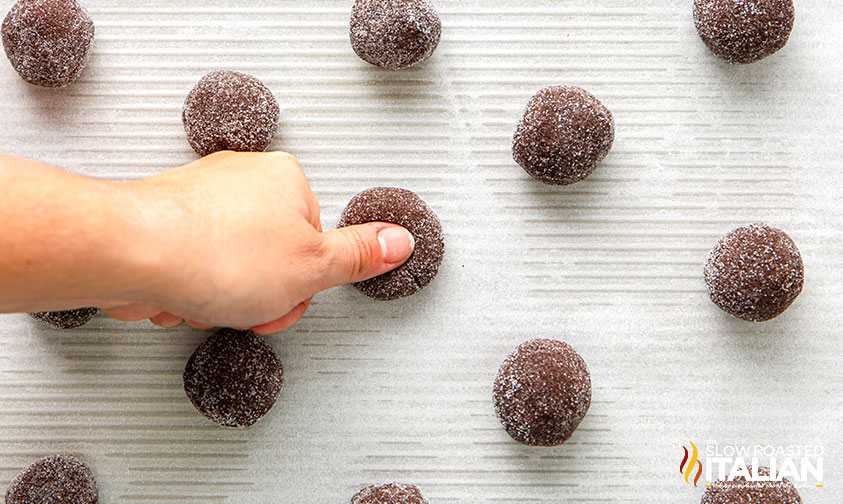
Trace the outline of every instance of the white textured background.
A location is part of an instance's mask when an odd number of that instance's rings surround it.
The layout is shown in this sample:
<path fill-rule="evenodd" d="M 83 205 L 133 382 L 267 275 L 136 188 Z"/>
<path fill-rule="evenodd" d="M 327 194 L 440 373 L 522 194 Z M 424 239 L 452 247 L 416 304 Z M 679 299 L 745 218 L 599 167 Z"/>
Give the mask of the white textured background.
<path fill-rule="evenodd" d="M 353 194 L 372 185 L 397 185 L 416 191 L 438 212 L 447 233 L 447 257 L 437 281 L 415 297 L 388 303 L 373 302 L 348 286 L 322 294 L 296 328 L 270 338 L 285 364 L 285 385 L 275 409 L 250 431 L 222 430 L 197 414 L 182 392 L 181 373 L 188 356 L 205 335 L 202 331 L 157 329 L 147 323 L 123 324 L 100 317 L 79 331 L 49 331 L 23 315 L 0 316 L 0 487 L 36 458 L 56 452 L 82 453 L 99 477 L 102 503 L 342 503 L 363 485 L 396 480 L 418 484 L 431 503 L 611 502 L 696 503 L 702 490 L 684 485 L 678 470 L 683 443 L 821 444 L 825 447 L 826 487 L 800 490 L 806 504 L 839 502 L 843 496 L 843 350 L 841 157 L 843 2 L 825 0 L 796 0 L 797 22 L 789 45 L 777 55 L 749 67 L 732 67 L 715 60 L 695 34 L 689 0 L 615 0 L 515 1 L 435 0 L 444 24 L 441 44 L 429 63 L 399 73 L 380 70 L 358 59 L 347 42 L 348 1 L 85 1 L 96 24 L 95 53 L 79 81 L 63 91 L 26 85 L 5 61 L 0 62 L 0 151 L 35 158 L 97 177 L 128 180 L 194 160 L 179 121 L 183 98 L 203 73 L 219 67 L 252 73 L 274 90 L 283 112 L 275 147 L 298 155 L 323 206 L 323 224 L 331 228 Z M 592 372 L 594 395 L 590 412 L 568 444 L 550 449 L 523 448 L 506 435 L 492 412 L 491 385 L 500 361 L 519 343 L 535 336 L 567 340 L 584 356 Z M 574 186 L 553 189 L 533 181 L 510 159 L 511 134 L 530 95 L 555 82 L 585 86 L 613 110 L 618 128 L 613 152 L 591 178 Z M 785 316 L 760 326 L 731 319 L 708 301 L 700 268 L 718 236 L 741 224 L 759 219 L 788 231 L 802 251 L 806 267 L 805 290 Z"/>

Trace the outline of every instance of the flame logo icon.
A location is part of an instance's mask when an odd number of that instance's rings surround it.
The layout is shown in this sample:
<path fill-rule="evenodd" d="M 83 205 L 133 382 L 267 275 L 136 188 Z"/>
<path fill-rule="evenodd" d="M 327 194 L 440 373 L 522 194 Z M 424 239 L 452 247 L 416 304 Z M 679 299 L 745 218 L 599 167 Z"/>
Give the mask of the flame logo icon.
<path fill-rule="evenodd" d="M 690 454 L 688 449 L 683 445 L 684 456 L 680 464 L 680 473 L 684 475 L 685 483 L 691 484 L 690 478 L 696 465 L 696 474 L 693 480 L 694 487 L 696 487 L 702 473 L 702 465 L 698 458 L 699 454 L 697 447 L 694 443 L 689 441 L 689 442 L 692 447 L 692 451 Z"/>

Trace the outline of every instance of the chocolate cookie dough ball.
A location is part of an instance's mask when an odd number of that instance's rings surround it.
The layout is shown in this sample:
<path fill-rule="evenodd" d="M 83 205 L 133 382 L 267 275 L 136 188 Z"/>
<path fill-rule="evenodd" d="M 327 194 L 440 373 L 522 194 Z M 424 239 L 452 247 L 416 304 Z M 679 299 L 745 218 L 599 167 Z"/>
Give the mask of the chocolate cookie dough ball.
<path fill-rule="evenodd" d="M 352 10 L 350 25 L 350 38 L 352 47 L 359 57 L 374 65 L 389 69 L 399 69 L 411 66 L 426 60 L 431 56 L 439 42 L 441 34 L 441 22 L 434 8 L 428 0 L 356 0 Z"/>
<path fill-rule="evenodd" d="M 222 70 L 210 72 L 200 79 L 188 95 L 183 107 L 182 118 L 188 140 L 192 148 L 201 156 L 224 150 L 248 152 L 263 152 L 271 142 L 276 132 L 280 113 L 278 103 L 269 89 L 258 78 L 242 73 Z"/>
<path fill-rule="evenodd" d="M 230 329 L 221 329 L 212 335 L 193 352 L 186 366 L 183 377 L 185 392 L 192 403 L 204 416 L 224 427 L 238 428 L 251 426 L 268 413 L 275 404 L 283 383 L 283 370 L 281 362 L 273 348 L 261 337 L 250 331 L 238 331 Z"/>
<path fill-rule="evenodd" d="M 785 46 L 788 41 L 794 22 L 794 0 L 694 0 L 694 21 L 700 37 L 715 55 L 732 64 L 746 64 L 755 62 L 773 54 Z"/>
<path fill-rule="evenodd" d="M 391 187 L 374 187 L 366 190 L 356 195 L 342 212 L 337 228 L 376 221 L 388 222 L 400 225 L 411 233 L 415 241 L 415 248 L 409 259 L 401 266 L 380 276 L 353 284 L 356 288 L 369 297 L 379 300 L 392 300 L 414 294 L 431 283 L 437 273 L 443 258 L 444 250 L 444 235 L 439 219 L 430 207 L 414 193 L 408 190 Z"/>
<path fill-rule="evenodd" d="M 722 480 L 714 482 L 704 493 L 701 500 L 701 504 L 748 504 L 752 503 L 775 504 L 801 504 L 802 501 L 794 485 L 785 478 L 780 481 L 748 481 L 741 475 L 731 481 Z M 758 467 L 758 475 L 770 476 L 769 468 L 764 467 Z M 752 468 L 749 468 L 751 474 Z"/>
<path fill-rule="evenodd" d="M 83 326 L 89 322 L 98 312 L 98 308 L 84 308 L 62 311 L 29 313 L 30 316 L 47 324 L 55 329 L 71 329 Z"/>
<path fill-rule="evenodd" d="M 98 492 L 96 483 L 92 472 L 87 465 L 75 457 L 67 455 L 56 455 L 39 460 L 15 477 L 7 489 L 5 500 L 5 504 L 96 504 L 98 500 Z"/>
<path fill-rule="evenodd" d="M 554 185 L 569 185 L 585 179 L 608 154 L 613 144 L 615 133 L 613 115 L 598 99 L 582 88 L 571 86 L 551 86 L 541 90 L 532 97 L 516 130 L 513 141 L 513 158 L 531 176 L 544 183 Z"/>
<path fill-rule="evenodd" d="M 772 319 L 783 313 L 793 302 L 803 289 L 804 269 L 800 253 L 794 242 L 785 232 L 761 223 L 754 223 L 736 229 L 725 235 L 710 252 L 704 270 L 704 276 L 711 299 L 721 309 L 734 316 L 745 320 L 758 322 Z"/>
<path fill-rule="evenodd" d="M 26 82 L 45 87 L 63 87 L 75 81 L 86 65 L 90 57 L 94 32 L 94 24 L 85 10 L 74 0 L 18 0 L 6 16 L 2 24 L 2 40 L 6 54 L 13 67 Z"/>
<path fill-rule="evenodd" d="M 428 502 L 422 495 L 419 489 L 414 485 L 394 483 L 377 486 L 373 485 L 366 487 L 361 490 L 351 498 L 350 504 L 428 504 Z"/>
<path fill-rule="evenodd" d="M 586 363 L 576 351 L 564 342 L 547 339 L 533 339 L 522 344 L 502 363 L 495 381 L 493 395 L 496 412 L 505 429 L 516 441 L 533 446 L 557 446 L 569 439 L 586 414 L 591 402 L 591 379 Z"/>

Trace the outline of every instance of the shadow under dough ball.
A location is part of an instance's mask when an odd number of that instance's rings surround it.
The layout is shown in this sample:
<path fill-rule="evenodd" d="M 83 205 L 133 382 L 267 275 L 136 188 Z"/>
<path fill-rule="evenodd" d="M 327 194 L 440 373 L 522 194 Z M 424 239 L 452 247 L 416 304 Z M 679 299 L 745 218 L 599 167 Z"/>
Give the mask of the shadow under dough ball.
<path fill-rule="evenodd" d="M 350 37 L 352 48 L 361 59 L 376 66 L 394 70 L 411 66 L 424 61 L 430 57 L 438 45 L 441 35 L 441 22 L 432 4 L 427 0 L 356 0 L 352 8 L 350 24 Z"/>
<path fill-rule="evenodd" d="M 375 221 L 388 222 L 403 226 L 411 233 L 415 241 L 415 247 L 411 256 L 404 264 L 393 270 L 377 277 L 353 284 L 361 293 L 378 300 L 392 300 L 414 294 L 431 283 L 437 274 L 444 255 L 444 238 L 442 226 L 436 214 L 418 195 L 408 190 L 390 187 L 376 187 L 365 190 L 353 197 L 342 213 L 338 224 L 338 228 Z"/>
<path fill-rule="evenodd" d="M 701 499 L 701 504 L 747 504 L 752 503 L 775 504 L 801 504 L 802 500 L 793 484 L 783 477 L 781 481 L 747 481 L 745 477 L 739 476 L 731 481 L 720 480 L 713 483 L 704 493 Z M 765 467 L 758 467 L 758 475 L 769 476 L 769 469 Z M 748 467 L 750 474 L 752 473 L 752 468 Z"/>
<path fill-rule="evenodd" d="M 361 490 L 351 498 L 350 504 L 428 504 L 428 502 L 422 495 L 419 489 L 415 485 L 395 483 L 380 485 L 373 485 L 366 487 Z"/>
<path fill-rule="evenodd" d="M 183 377 L 185 391 L 192 404 L 206 417 L 224 427 L 238 428 L 251 426 L 268 413 L 274 406 L 283 384 L 283 371 L 282 364 L 273 348 L 261 337 L 250 331 L 238 331 L 231 329 L 220 329 L 212 335 L 193 352 L 186 366 Z"/>
<path fill-rule="evenodd" d="M 99 308 L 82 308 L 70 310 L 47 312 L 36 312 L 28 314 L 32 317 L 47 324 L 55 329 L 71 329 L 80 327 L 88 323 L 98 312 Z"/>
<path fill-rule="evenodd" d="M 43 87 L 63 87 L 75 81 L 89 61 L 94 35 L 94 24 L 85 10 L 74 0 L 19 0 L 13 6 L 2 23 L 2 40 L 5 52 L 13 67 L 26 82 Z"/>
<path fill-rule="evenodd" d="M 573 86 L 550 86 L 539 91 L 530 100 L 515 132 L 513 140 L 513 158 L 532 177 L 544 183 L 554 185 L 569 185 L 582 180 L 590 175 L 611 150 L 615 134 L 614 121 L 611 112 L 595 97 L 583 89 Z"/>
<path fill-rule="evenodd" d="M 182 119 L 187 138 L 192 148 L 201 156 L 224 150 L 247 152 L 262 152 L 267 148 L 273 139 L 277 129 L 280 113 L 279 106 L 272 92 L 258 79 L 250 75 L 232 71 L 223 70 L 211 72 L 202 77 L 187 96 L 182 113 Z"/>
<path fill-rule="evenodd" d="M 557 446 L 569 439 L 586 414 L 591 402 L 591 379 L 586 363 L 574 349 L 564 342 L 548 339 L 533 339 L 522 344 L 502 363 L 494 384 L 493 398 L 496 412 L 505 429 L 516 441 L 533 446 Z"/>
<path fill-rule="evenodd" d="M 794 0 L 695 0 L 693 13 L 695 25 L 702 40 L 716 56 L 732 64 L 749 64 L 760 60 L 777 52 L 787 44 L 794 24 Z"/>
<path fill-rule="evenodd" d="M 785 232 L 761 223 L 755 223 L 740 227 L 723 236 L 709 254 L 704 270 L 704 277 L 712 301 L 723 310 L 734 316 L 745 320 L 759 322 L 770 320 L 783 313 L 793 302 L 802 290 L 804 278 L 804 266 L 799 250 L 793 241 Z"/>
<path fill-rule="evenodd" d="M 98 490 L 93 473 L 85 463 L 75 457 L 67 455 L 54 455 L 37 461 L 15 477 L 9 486 L 5 498 L 5 504 L 96 504 L 98 500 Z"/>

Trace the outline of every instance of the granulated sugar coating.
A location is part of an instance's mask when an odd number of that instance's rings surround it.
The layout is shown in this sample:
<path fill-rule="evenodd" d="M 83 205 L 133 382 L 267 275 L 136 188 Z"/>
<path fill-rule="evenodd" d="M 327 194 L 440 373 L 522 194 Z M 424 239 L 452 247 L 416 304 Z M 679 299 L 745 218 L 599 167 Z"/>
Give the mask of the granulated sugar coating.
<path fill-rule="evenodd" d="M 502 363 L 495 381 L 493 394 L 496 413 L 508 433 L 516 440 L 527 445 L 538 446 L 557 446 L 569 439 L 586 414 L 591 402 L 591 383 L 589 371 L 582 357 L 565 342 L 547 339 L 533 339 L 522 344 Z"/>
<path fill-rule="evenodd" d="M 350 38 L 352 47 L 359 57 L 372 64 L 389 69 L 398 69 L 408 67 L 426 60 L 431 56 L 438 44 L 441 36 L 441 22 L 433 6 L 426 0 L 356 0 L 352 10 L 350 25 Z"/>
<path fill-rule="evenodd" d="M 350 504 L 428 504 L 428 502 L 422 495 L 419 489 L 414 485 L 395 483 L 391 483 L 378 486 L 372 485 L 364 488 L 351 498 Z"/>
<path fill-rule="evenodd" d="M 379 300 L 391 300 L 414 294 L 429 284 L 436 276 L 444 254 L 444 238 L 442 226 L 437 216 L 429 206 L 413 192 L 404 189 L 389 187 L 374 187 L 366 190 L 356 195 L 342 212 L 337 228 L 374 221 L 389 222 L 403 226 L 414 236 L 415 248 L 409 259 L 401 266 L 380 276 L 354 284 L 355 287 L 368 296 Z"/>
<path fill-rule="evenodd" d="M 794 0 L 695 0 L 693 14 L 696 27 L 701 38 L 714 54 L 727 62 L 735 64 L 746 64 L 755 62 L 773 54 L 785 46 L 790 36 L 794 23 Z"/>
<path fill-rule="evenodd" d="M 2 40 L 6 54 L 15 70 L 29 83 L 45 87 L 63 87 L 73 82 L 83 70 L 90 57 L 94 33 L 94 24 L 85 10 L 74 0 L 20 0 L 13 5 L 2 24 Z"/>
<path fill-rule="evenodd" d="M 760 322 L 775 318 L 787 309 L 801 292 L 803 284 L 804 268 L 800 252 L 791 238 L 784 232 L 761 223 L 755 223 L 738 228 L 725 235 L 711 251 L 704 268 L 704 277 L 712 301 L 726 312 L 741 319 Z"/>
<path fill-rule="evenodd" d="M 541 90 L 532 97 L 516 130 L 513 141 L 513 158 L 530 175 L 541 182 L 554 185 L 569 185 L 587 178 L 608 154 L 613 144 L 615 133 L 613 115 L 597 98 L 581 88 L 572 86 L 551 86 Z"/>
<path fill-rule="evenodd" d="M 203 415 L 222 426 L 236 428 L 251 426 L 268 413 L 275 404 L 283 383 L 283 371 L 282 364 L 273 348 L 262 338 L 250 331 L 238 331 L 230 329 L 219 329 L 194 351 L 186 366 L 183 378 L 185 392 L 193 404 Z"/>
<path fill-rule="evenodd" d="M 184 104 L 182 118 L 188 140 L 192 148 L 201 156 L 224 150 L 251 152 L 260 152 L 265 150 L 271 142 L 277 129 L 280 113 L 278 103 L 269 89 L 258 78 L 242 73 L 222 70 L 210 72 L 201 79 L 189 93 Z"/>
<path fill-rule="evenodd" d="M 94 475 L 87 465 L 75 457 L 67 455 L 56 455 L 39 460 L 15 477 L 7 489 L 5 500 L 5 504 L 96 504 L 98 500 L 98 492 Z"/>
<path fill-rule="evenodd" d="M 43 322 L 56 329 L 71 329 L 83 326 L 91 320 L 98 312 L 98 308 L 81 308 L 70 310 L 62 311 L 30 313 L 30 316 Z"/>
<path fill-rule="evenodd" d="M 715 481 L 704 493 L 701 500 L 701 504 L 801 504 L 802 501 L 794 485 L 785 478 L 780 481 L 747 481 L 744 476 L 739 476 L 732 481 Z M 758 475 L 769 476 L 770 472 L 767 467 L 758 467 Z M 750 475 L 753 469 L 750 467 Z"/>

